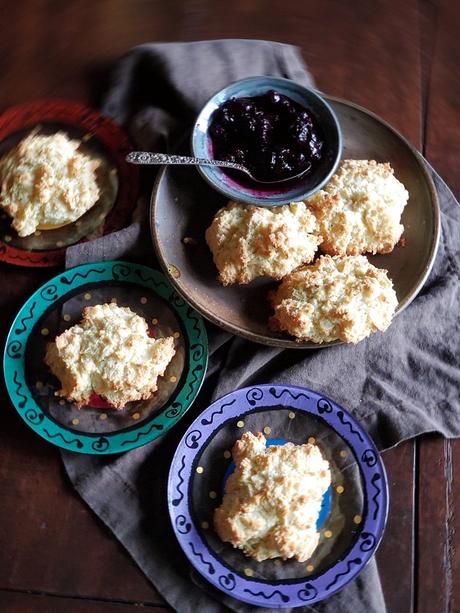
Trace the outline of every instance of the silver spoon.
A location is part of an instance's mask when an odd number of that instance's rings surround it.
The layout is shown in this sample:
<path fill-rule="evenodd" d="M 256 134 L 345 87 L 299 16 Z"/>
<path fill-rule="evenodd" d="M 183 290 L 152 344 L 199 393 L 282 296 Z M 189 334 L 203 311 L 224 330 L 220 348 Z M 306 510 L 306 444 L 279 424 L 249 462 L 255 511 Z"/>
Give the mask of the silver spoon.
<path fill-rule="evenodd" d="M 282 179 L 268 181 L 259 179 L 253 176 L 249 170 L 244 166 L 240 164 L 231 162 L 212 159 L 156 153 L 140 151 L 130 152 L 126 157 L 126 161 L 133 164 L 146 165 L 201 165 L 222 167 L 240 171 L 245 173 L 253 180 L 259 183 L 266 184 L 276 184 L 281 183 L 302 177 L 306 173 L 311 169 L 310 162 L 307 167 L 298 174 Z"/>

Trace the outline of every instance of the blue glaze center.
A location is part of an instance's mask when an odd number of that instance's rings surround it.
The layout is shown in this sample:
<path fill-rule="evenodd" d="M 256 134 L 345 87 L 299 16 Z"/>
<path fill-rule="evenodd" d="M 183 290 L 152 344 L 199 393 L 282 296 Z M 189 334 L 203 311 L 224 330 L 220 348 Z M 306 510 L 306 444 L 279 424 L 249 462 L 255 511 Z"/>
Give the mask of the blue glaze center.
<path fill-rule="evenodd" d="M 318 532 L 324 525 L 329 514 L 331 506 L 332 496 L 332 485 L 330 485 L 323 495 L 321 507 L 316 523 L 316 528 Z M 235 465 L 233 461 L 231 461 L 226 470 L 223 477 L 222 488 L 222 494 L 225 494 L 225 488 L 228 479 L 235 469 Z M 284 439 L 278 438 L 271 438 L 266 440 L 266 445 L 267 447 L 275 445 L 283 445 L 289 442 Z"/>

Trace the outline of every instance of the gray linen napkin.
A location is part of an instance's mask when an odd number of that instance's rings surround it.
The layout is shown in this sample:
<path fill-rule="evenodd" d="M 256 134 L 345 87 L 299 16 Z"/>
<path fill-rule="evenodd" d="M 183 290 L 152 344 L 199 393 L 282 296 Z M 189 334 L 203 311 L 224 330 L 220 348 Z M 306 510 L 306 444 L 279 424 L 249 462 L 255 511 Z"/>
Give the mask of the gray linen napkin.
<path fill-rule="evenodd" d="M 309 352 L 263 347 L 229 335 L 208 324 L 211 358 L 207 380 L 194 406 L 175 429 L 157 442 L 120 456 L 102 458 L 62 452 L 63 460 L 71 481 L 86 502 L 113 532 L 165 599 L 179 612 L 262 611 L 223 595 L 193 571 L 177 545 L 169 523 L 166 504 L 166 478 L 174 450 L 184 430 L 209 401 L 241 386 L 260 383 L 282 382 L 308 386 L 328 394 L 351 410 L 366 427 L 382 450 L 425 432 L 438 432 L 448 437 L 460 436 L 459 364 L 460 346 L 458 307 L 460 295 L 459 267 L 460 207 L 444 182 L 432 171 L 440 199 L 442 212 L 442 233 L 439 251 L 434 267 L 421 293 L 405 312 L 399 315 L 384 335 L 378 334 L 354 346 L 340 346 Z M 258 74 L 288 77 L 309 86 L 312 81 L 297 49 L 292 46 L 262 41 L 227 40 L 205 42 L 144 45 L 133 50 L 119 63 L 113 84 L 106 97 L 103 112 L 126 124 L 137 147 L 163 150 L 189 127 L 198 109 L 217 90 L 233 80 Z M 123 257 L 154 265 L 144 204 L 137 212 L 135 221 L 129 228 L 92 242 L 70 248 L 67 253 L 67 267 L 86 262 Z M 373 559 L 356 580 L 325 602 L 302 610 L 347 613 L 384 613 L 385 606 L 376 563 Z"/>

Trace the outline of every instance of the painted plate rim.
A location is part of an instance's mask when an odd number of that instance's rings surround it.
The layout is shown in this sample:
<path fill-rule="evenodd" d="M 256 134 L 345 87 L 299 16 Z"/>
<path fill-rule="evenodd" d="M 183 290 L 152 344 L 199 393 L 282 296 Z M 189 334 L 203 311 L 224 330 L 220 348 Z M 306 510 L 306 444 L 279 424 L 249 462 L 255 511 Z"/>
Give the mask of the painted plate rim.
<path fill-rule="evenodd" d="M 19 414 L 29 427 L 48 442 L 74 452 L 100 455 L 124 452 L 141 446 L 158 438 L 174 426 L 190 407 L 198 394 L 206 373 L 208 354 L 207 334 L 203 319 L 178 295 L 161 272 L 147 266 L 119 260 L 111 260 L 80 265 L 63 272 L 50 279 L 28 298 L 19 311 L 10 328 L 5 345 L 3 364 L 6 387 L 12 403 Z M 28 338 L 35 325 L 54 303 L 58 299 L 88 283 L 120 281 L 148 288 L 166 301 L 184 327 L 189 358 L 187 374 L 172 403 L 166 402 L 161 409 L 138 425 L 127 430 L 102 433 L 83 433 L 65 427 L 48 416 L 34 399 L 25 377 L 25 362 Z"/>
<path fill-rule="evenodd" d="M 366 431 L 350 413 L 330 398 L 305 387 L 279 383 L 246 387 L 234 391 L 213 402 L 194 420 L 181 439 L 173 458 L 168 478 L 168 509 L 173 530 L 184 553 L 192 565 L 213 585 L 230 596 L 257 606 L 281 608 L 311 605 L 327 598 L 342 588 L 362 570 L 374 554 L 383 536 L 388 515 L 389 502 L 388 481 L 383 461 L 374 443 Z M 194 521 L 190 506 L 190 485 L 200 450 L 207 444 L 217 429 L 227 422 L 257 410 L 257 406 L 277 408 L 281 405 L 288 409 L 300 410 L 321 419 L 346 441 L 358 462 L 363 483 L 363 490 L 368 502 L 352 546 L 342 558 L 324 572 L 311 578 L 307 577 L 297 580 L 271 582 L 247 577 L 238 573 L 221 562 L 204 542 Z"/>
<path fill-rule="evenodd" d="M 0 113 L 0 140 L 3 140 L 16 131 L 34 126 L 41 121 L 52 121 L 82 128 L 91 132 L 112 156 L 118 173 L 119 184 L 114 203 L 101 227 L 103 235 L 121 229 L 128 221 L 137 203 L 139 195 L 139 169 L 125 161 L 125 157 L 133 148 L 128 136 L 122 127 L 111 118 L 92 108 L 80 101 L 58 97 L 56 98 L 42 98 L 9 107 Z M 11 246 L 7 242 L 0 240 L 0 261 L 23 267 L 51 267 L 63 264 L 67 246 L 43 250 L 27 250 Z M 88 237 L 83 237 L 71 245 L 85 242 Z"/>
<path fill-rule="evenodd" d="M 230 323 L 221 321 L 218 316 L 204 308 L 194 300 L 175 278 L 171 272 L 163 254 L 156 231 L 155 216 L 157 197 L 162 180 L 168 170 L 168 166 L 162 166 L 156 178 L 152 191 L 150 201 L 150 230 L 152 242 L 159 262 L 167 277 L 178 293 L 202 315 L 207 320 L 230 333 L 264 345 L 295 349 L 320 349 L 345 344 L 340 340 L 324 343 L 316 343 L 305 341 L 297 341 L 286 334 L 286 338 L 263 335 Z M 429 190 L 433 225 L 429 255 L 425 267 L 408 295 L 398 303 L 395 316 L 399 315 L 416 297 L 421 290 L 433 266 L 439 245 L 440 235 L 440 209 L 437 191 L 424 159 L 414 146 L 397 130 L 379 116 L 366 108 L 342 98 L 327 95 L 319 92 L 327 101 L 334 102 L 353 108 L 371 117 L 397 136 L 413 155 Z"/>

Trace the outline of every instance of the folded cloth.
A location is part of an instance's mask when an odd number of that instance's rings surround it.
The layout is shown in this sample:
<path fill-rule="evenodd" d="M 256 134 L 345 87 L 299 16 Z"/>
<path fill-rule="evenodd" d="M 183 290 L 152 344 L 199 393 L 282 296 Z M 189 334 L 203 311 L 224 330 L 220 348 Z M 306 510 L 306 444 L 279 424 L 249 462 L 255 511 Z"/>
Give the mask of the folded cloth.
<path fill-rule="evenodd" d="M 442 213 L 442 231 L 439 251 L 432 271 L 421 293 L 407 309 L 397 317 L 385 334 L 377 334 L 355 346 L 341 345 L 314 351 L 285 350 L 257 345 L 229 335 L 208 324 L 211 358 L 207 380 L 195 404 L 175 429 L 156 442 L 123 455 L 103 458 L 62 452 L 65 467 L 74 486 L 87 503 L 108 526 L 170 605 L 180 612 L 256 611 L 261 610 L 237 601 L 216 590 L 191 568 L 176 542 L 169 523 L 166 504 L 166 479 L 173 453 L 183 431 L 209 401 L 239 387 L 257 383 L 280 382 L 307 386 L 329 395 L 348 408 L 365 425 L 381 450 L 426 432 L 438 432 L 447 437 L 460 436 L 459 366 L 460 344 L 458 308 L 460 296 L 459 264 L 460 208 L 449 189 L 435 172 L 431 170 L 438 192 Z M 231 81 L 256 74 L 283 76 L 307 85 L 313 85 L 298 50 L 292 46 L 262 41 L 226 40 L 204 42 L 142 45 L 132 51 L 119 63 L 113 84 L 106 97 L 102 111 L 127 126 L 137 147 L 163 151 L 190 125 L 197 111 L 214 92 Z M 106 237 L 67 249 L 67 266 L 116 257 L 132 258 L 151 264 L 155 261 L 150 253 L 145 208 L 131 227 Z M 373 559 L 358 578 L 325 602 L 302 610 L 347 613 L 381 613 L 386 610 L 376 563 Z"/>

